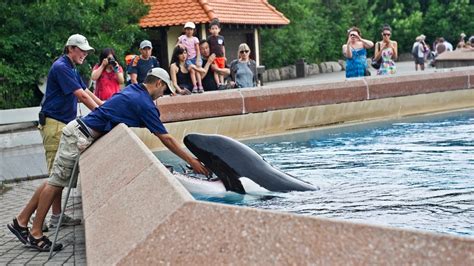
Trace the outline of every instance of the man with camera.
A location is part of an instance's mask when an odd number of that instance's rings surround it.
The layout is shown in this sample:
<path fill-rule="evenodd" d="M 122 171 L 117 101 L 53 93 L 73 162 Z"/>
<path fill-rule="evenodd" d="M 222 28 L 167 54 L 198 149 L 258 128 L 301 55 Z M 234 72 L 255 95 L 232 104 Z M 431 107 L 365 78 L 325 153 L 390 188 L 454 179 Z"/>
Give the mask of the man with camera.
<path fill-rule="evenodd" d="M 152 56 L 152 51 L 153 47 L 151 41 L 145 40 L 140 43 L 140 49 L 139 47 L 140 54 L 139 56 L 135 56 L 128 67 L 127 70 L 130 76 L 130 80 L 131 84 L 142 83 L 144 80 L 149 70 L 160 66 L 158 61 L 156 57 Z"/>
<path fill-rule="evenodd" d="M 111 48 L 105 48 L 101 53 L 99 59 L 99 63 L 94 66 L 91 77 L 92 80 L 95 81 L 95 86 L 94 93 L 99 99 L 103 100 L 107 100 L 114 94 L 120 91 L 120 87 L 124 82 L 123 69 L 118 63 L 115 54 L 114 50 Z"/>

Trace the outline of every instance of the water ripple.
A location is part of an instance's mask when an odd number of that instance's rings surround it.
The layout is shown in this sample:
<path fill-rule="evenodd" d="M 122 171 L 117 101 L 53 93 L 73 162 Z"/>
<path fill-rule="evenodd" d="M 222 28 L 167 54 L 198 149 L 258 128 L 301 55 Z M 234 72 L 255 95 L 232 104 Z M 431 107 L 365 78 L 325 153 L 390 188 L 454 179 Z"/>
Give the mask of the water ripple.
<path fill-rule="evenodd" d="M 376 123 L 333 129 L 323 130 L 260 140 L 260 144 L 249 142 L 249 146 L 264 156 L 268 162 L 280 169 L 321 187 L 321 190 L 314 192 L 295 192 L 283 194 L 266 202 L 256 201 L 244 202 L 247 206 L 295 213 L 343 219 L 408 228 L 419 229 L 458 235 L 474 235 L 474 111 L 437 116 L 426 116 L 399 121 Z"/>

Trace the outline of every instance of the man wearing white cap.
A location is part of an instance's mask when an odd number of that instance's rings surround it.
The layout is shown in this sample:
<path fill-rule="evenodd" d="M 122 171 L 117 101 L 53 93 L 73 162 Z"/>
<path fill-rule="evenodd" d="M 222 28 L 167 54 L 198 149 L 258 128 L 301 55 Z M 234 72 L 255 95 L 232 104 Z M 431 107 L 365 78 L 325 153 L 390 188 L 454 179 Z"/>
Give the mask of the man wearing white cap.
<path fill-rule="evenodd" d="M 132 84 L 141 83 L 143 82 L 149 70 L 160 66 L 158 61 L 156 57 L 152 56 L 152 51 L 153 47 L 151 41 L 145 40 L 140 43 L 139 52 L 140 50 L 140 55 L 133 58 L 128 68 L 128 72 L 130 76 L 130 80 Z"/>
<path fill-rule="evenodd" d="M 36 192 L 28 204 L 14 220 L 12 224 L 8 224 L 9 229 L 15 234 L 20 241 L 40 251 L 49 251 L 52 247 L 51 241 L 41 233 L 40 223 L 34 223 L 30 233 L 28 233 L 28 229 L 18 225 L 18 222 L 27 220 L 36 207 L 37 219 L 42 221 L 46 215 L 53 199 L 64 187 L 68 185 L 74 163 L 82 151 L 91 145 L 95 139 L 111 131 L 116 125 L 123 123 L 130 127 L 146 127 L 152 133 L 157 136 L 166 147 L 193 167 L 194 171 L 198 173 L 208 175 L 208 171 L 198 160 L 182 149 L 178 143 L 167 131 L 160 119 L 160 113 L 153 101 L 163 95 L 164 91 L 168 88 L 175 94 L 175 90 L 172 85 L 169 74 L 161 68 L 153 68 L 148 73 L 143 83 L 130 85 L 120 92 L 113 95 L 109 100 L 86 116 L 72 121 L 63 129 L 60 146 L 48 183 L 39 196 Z M 59 251 L 63 246 L 59 244 L 52 248 Z"/>
<path fill-rule="evenodd" d="M 77 114 L 77 106 L 78 100 L 83 103 L 91 110 L 102 104 L 102 101 L 89 91 L 77 71 L 76 66 L 83 63 L 89 52 L 94 51 L 85 37 L 79 34 L 74 34 L 69 37 L 65 45 L 63 55 L 53 63 L 48 74 L 46 90 L 41 106 L 41 110 L 39 114 L 39 128 L 43 141 L 47 163 L 48 173 L 50 173 L 58 147 L 62 129 L 68 123 L 76 118 Z M 61 212 L 61 194 L 59 194 L 54 202 L 49 227 L 55 227 L 59 220 L 59 216 Z M 66 215 L 63 220 L 63 225 L 76 225 L 81 223 L 81 219 L 74 219 Z M 44 231 L 48 229 L 45 224 Z"/>

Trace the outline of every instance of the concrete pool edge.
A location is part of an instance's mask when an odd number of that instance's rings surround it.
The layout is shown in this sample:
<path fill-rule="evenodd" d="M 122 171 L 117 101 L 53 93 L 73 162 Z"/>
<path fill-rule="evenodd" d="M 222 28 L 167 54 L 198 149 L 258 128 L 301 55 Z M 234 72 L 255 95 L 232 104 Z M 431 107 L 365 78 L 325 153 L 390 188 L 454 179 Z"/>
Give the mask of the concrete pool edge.
<path fill-rule="evenodd" d="M 214 117 L 192 120 L 166 123 L 167 130 L 180 141 L 189 133 L 194 132 L 213 134 L 220 134 L 239 139 L 245 139 L 285 133 L 294 130 L 332 125 L 338 124 L 377 120 L 423 114 L 460 110 L 474 107 L 474 89 L 455 90 L 376 99 L 333 104 L 328 104 L 270 111 L 218 117 Z M 151 151 L 161 150 L 164 146 L 148 130 L 135 128 L 133 130 Z"/>
<path fill-rule="evenodd" d="M 216 263 L 223 264 L 235 263 L 266 264 L 382 264 L 413 264 L 466 265 L 474 261 L 474 239 L 334 220 L 195 201 L 191 196 L 129 128 L 120 124 L 110 133 L 100 139 L 80 157 L 81 179 L 86 238 L 86 249 L 88 265 L 105 264 L 154 264 L 166 262 L 202 264 Z M 120 145 L 110 145 L 119 141 Z"/>

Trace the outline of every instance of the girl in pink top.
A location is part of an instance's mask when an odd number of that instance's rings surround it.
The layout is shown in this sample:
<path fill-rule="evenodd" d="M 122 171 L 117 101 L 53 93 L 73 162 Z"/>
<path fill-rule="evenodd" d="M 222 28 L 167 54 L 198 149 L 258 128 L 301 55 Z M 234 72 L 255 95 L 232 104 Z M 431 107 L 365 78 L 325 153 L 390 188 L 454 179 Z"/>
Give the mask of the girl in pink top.
<path fill-rule="evenodd" d="M 123 68 L 118 64 L 113 48 L 105 48 L 102 52 L 99 59 L 99 64 L 96 64 L 93 68 L 91 79 L 96 82 L 95 87 L 94 93 L 99 99 L 103 100 L 107 100 L 114 94 L 120 90 L 120 86 L 124 83 Z"/>
<path fill-rule="evenodd" d="M 178 38 L 178 45 L 181 45 L 185 47 L 187 51 L 187 57 L 185 63 L 186 67 L 190 73 L 191 78 L 193 86 L 192 93 L 200 93 L 204 92 L 202 84 L 201 72 L 205 71 L 201 66 L 202 64 L 199 46 L 199 42 L 198 38 L 193 36 L 194 35 L 195 25 L 193 22 L 187 22 L 184 27 L 185 33 Z"/>

